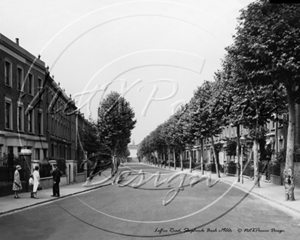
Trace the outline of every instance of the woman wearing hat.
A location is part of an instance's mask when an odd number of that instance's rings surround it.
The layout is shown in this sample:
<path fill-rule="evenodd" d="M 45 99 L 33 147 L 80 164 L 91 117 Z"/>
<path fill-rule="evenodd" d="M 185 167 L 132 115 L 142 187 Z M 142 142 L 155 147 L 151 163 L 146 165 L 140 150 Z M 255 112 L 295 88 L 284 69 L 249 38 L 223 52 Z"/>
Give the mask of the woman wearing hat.
<path fill-rule="evenodd" d="M 13 190 L 15 193 L 14 197 L 15 199 L 20 198 L 18 195 L 18 191 L 22 190 L 22 186 L 20 178 L 19 170 L 21 170 L 21 166 L 19 165 L 17 165 L 14 174 Z"/>

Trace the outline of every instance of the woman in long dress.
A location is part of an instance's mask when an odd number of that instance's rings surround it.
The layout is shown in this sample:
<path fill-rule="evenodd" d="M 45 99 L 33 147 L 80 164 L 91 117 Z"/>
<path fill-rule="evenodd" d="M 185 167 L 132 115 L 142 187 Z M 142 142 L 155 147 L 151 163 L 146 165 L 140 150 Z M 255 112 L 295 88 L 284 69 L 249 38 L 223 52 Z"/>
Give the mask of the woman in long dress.
<path fill-rule="evenodd" d="M 37 195 L 37 191 L 40 181 L 39 167 L 37 166 L 35 166 L 35 170 L 33 172 L 33 197 L 34 198 L 38 199 Z"/>
<path fill-rule="evenodd" d="M 19 170 L 21 170 L 21 168 L 19 164 L 18 166 L 17 164 L 16 169 L 14 173 L 13 191 L 15 192 L 14 198 L 16 199 L 21 198 L 18 195 L 18 191 L 21 191 L 22 189 L 22 184 L 20 178 Z"/>

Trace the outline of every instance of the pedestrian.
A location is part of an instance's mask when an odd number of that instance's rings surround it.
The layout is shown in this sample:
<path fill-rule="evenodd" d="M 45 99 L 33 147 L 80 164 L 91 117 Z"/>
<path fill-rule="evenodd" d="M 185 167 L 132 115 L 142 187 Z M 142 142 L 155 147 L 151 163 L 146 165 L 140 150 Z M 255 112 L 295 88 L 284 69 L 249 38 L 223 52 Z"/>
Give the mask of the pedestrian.
<path fill-rule="evenodd" d="M 34 179 L 33 184 L 33 198 L 38 199 L 37 194 L 38 187 L 40 183 L 40 179 L 39 168 L 38 166 L 35 166 L 35 168 L 33 172 L 33 181 Z"/>
<path fill-rule="evenodd" d="M 52 197 L 60 197 L 60 188 L 59 190 L 60 179 L 61 175 L 62 175 L 60 170 L 59 169 L 55 163 L 54 166 L 53 164 L 54 169 L 52 173 L 53 179 L 53 193 Z"/>
<path fill-rule="evenodd" d="M 29 181 L 29 189 L 31 194 L 30 195 L 31 198 L 34 198 L 33 188 L 34 184 L 34 181 L 33 176 L 34 175 L 30 174 Z"/>
<path fill-rule="evenodd" d="M 22 190 L 22 185 L 21 183 L 19 170 L 21 170 L 21 166 L 17 164 L 16 169 L 14 173 L 13 191 L 15 192 L 14 198 L 16 199 L 21 198 L 18 196 L 18 192 Z"/>

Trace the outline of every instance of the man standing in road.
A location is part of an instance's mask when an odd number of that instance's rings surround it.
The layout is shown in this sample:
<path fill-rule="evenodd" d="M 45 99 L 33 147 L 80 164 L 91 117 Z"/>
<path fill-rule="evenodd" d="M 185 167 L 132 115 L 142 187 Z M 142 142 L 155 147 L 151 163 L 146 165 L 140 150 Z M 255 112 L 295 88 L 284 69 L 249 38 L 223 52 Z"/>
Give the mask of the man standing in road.
<path fill-rule="evenodd" d="M 59 183 L 60 183 L 61 172 L 57 166 L 56 164 L 52 166 L 54 167 L 54 169 L 52 173 L 53 179 L 53 193 L 52 197 L 60 197 Z"/>

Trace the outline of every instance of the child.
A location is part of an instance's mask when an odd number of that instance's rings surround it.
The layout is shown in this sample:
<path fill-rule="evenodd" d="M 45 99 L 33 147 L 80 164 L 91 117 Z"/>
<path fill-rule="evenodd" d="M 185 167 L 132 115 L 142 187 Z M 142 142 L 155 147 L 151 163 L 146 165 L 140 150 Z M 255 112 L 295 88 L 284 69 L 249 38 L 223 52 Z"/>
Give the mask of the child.
<path fill-rule="evenodd" d="M 34 198 L 33 191 L 33 187 L 34 181 L 33 176 L 34 175 L 30 174 L 29 181 L 29 189 L 31 193 L 30 197 L 33 198 Z"/>

